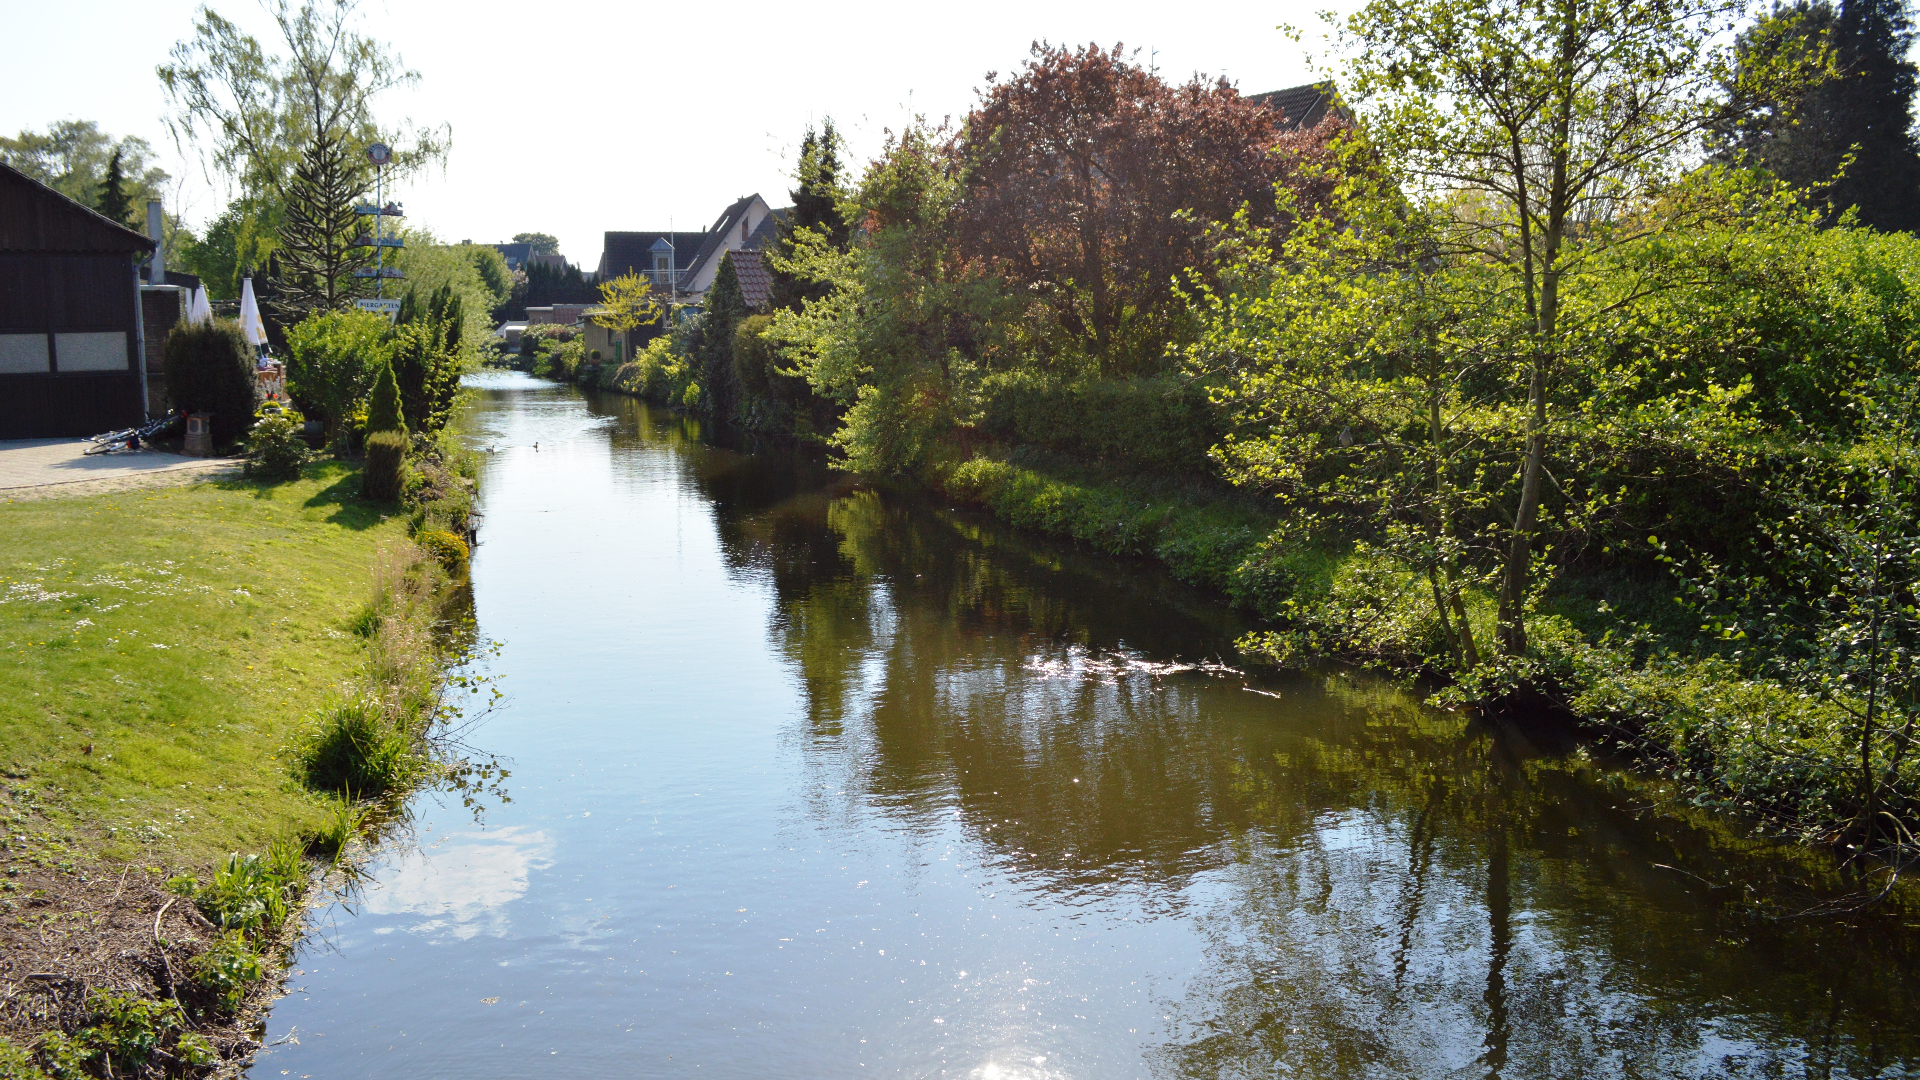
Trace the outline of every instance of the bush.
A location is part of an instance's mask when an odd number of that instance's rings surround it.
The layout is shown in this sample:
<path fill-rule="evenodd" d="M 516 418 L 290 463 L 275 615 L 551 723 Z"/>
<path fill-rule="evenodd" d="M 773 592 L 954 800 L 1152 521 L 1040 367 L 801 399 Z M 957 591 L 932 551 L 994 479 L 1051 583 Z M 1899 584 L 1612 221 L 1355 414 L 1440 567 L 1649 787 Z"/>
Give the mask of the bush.
<path fill-rule="evenodd" d="M 323 824 L 306 837 L 306 849 L 309 855 L 331 862 L 338 859 L 340 855 L 367 824 L 369 814 L 367 810 L 343 799 L 334 804 Z"/>
<path fill-rule="evenodd" d="M 245 434 L 253 422 L 258 383 L 255 371 L 255 350 L 245 339 L 235 321 L 216 319 L 208 323 L 176 326 L 167 336 L 163 349 L 163 364 L 169 401 L 175 410 L 212 413 L 212 433 L 215 443 L 226 443 Z"/>
<path fill-rule="evenodd" d="M 1209 451 L 1223 436 L 1222 422 L 1200 383 L 1176 378 L 1059 380 L 1028 371 L 999 373 L 982 381 L 982 425 L 987 432 L 1005 441 L 1115 464 L 1132 465 L 1159 471 L 1192 472 L 1210 471 Z"/>
<path fill-rule="evenodd" d="M 380 370 L 388 363 L 390 328 L 387 319 L 373 312 L 353 311 L 315 313 L 288 330 L 287 384 L 289 393 L 307 412 L 319 412 L 326 420 L 330 434 L 339 437 L 356 408 L 366 399 Z"/>
<path fill-rule="evenodd" d="M 301 435 L 302 417 L 281 402 L 271 401 L 263 404 L 256 415 L 256 420 L 247 438 L 244 472 L 248 477 L 270 480 L 296 480 L 312 455 Z"/>
<path fill-rule="evenodd" d="M 465 566 L 470 556 L 470 549 L 464 540 L 451 532 L 437 529 L 426 529 L 416 534 L 413 538 L 418 545 L 435 558 L 451 573 L 456 573 Z"/>
<path fill-rule="evenodd" d="M 334 704 L 323 712 L 319 724 L 300 752 L 305 781 L 313 789 L 340 794 L 349 799 L 378 797 L 404 788 L 416 773 L 418 765 L 411 737 L 395 728 L 378 702 L 361 699 Z"/>
<path fill-rule="evenodd" d="M 55 1030 L 42 1038 L 40 1060 L 57 1080 L 79 1080 L 92 1074 L 91 1066 L 99 1062 L 107 1076 L 140 1076 L 152 1060 L 154 1052 L 163 1047 L 171 1035 L 187 1030 L 186 1016 L 177 1002 L 169 1000 L 148 1000 L 129 994 L 96 989 L 87 999 L 87 1024 L 71 1037 Z"/>
<path fill-rule="evenodd" d="M 406 487 L 409 441 L 404 431 L 376 431 L 366 439 L 366 458 L 362 476 L 362 496 L 367 499 L 382 502 L 398 502 Z"/>
<path fill-rule="evenodd" d="M 220 1012 L 231 1015 L 239 1009 L 250 985 L 263 977 L 264 971 L 261 958 L 248 944 L 243 933 L 236 930 L 225 933 L 213 946 L 189 961 L 189 978 L 193 986 L 212 1001 Z"/>
<path fill-rule="evenodd" d="M 195 887 L 192 895 L 204 915 L 224 929 L 261 934 L 273 933 L 285 920 L 289 911 L 289 899 L 305 879 L 298 849 L 290 845 L 275 845 L 266 856 L 231 854 L 208 885 Z"/>

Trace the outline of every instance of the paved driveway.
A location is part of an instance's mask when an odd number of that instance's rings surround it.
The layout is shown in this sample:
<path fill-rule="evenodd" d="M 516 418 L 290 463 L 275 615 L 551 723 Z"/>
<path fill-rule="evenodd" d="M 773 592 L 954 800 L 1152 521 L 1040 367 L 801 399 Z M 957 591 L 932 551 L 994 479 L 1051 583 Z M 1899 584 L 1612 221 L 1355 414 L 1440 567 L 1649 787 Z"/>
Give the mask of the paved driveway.
<path fill-rule="evenodd" d="M 81 494 L 161 483 L 183 482 L 233 473 L 238 464 L 230 460 L 196 458 L 150 450 L 86 456 L 82 452 L 87 443 L 79 438 L 0 441 L 0 500 L 61 494 Z"/>

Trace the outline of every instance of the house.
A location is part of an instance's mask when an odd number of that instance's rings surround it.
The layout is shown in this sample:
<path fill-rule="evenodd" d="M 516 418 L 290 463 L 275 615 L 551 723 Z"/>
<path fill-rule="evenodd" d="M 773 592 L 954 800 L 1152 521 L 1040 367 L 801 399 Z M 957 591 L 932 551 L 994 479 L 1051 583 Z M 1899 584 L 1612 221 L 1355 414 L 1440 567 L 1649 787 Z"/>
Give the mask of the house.
<path fill-rule="evenodd" d="M 156 245 L 150 239 L 0 163 L 0 440 L 88 435 L 141 423 L 146 412 L 139 267 Z"/>
<path fill-rule="evenodd" d="M 556 272 L 565 272 L 569 265 L 563 255 L 556 253 L 536 253 L 529 256 L 526 261 L 529 268 L 537 265 Z"/>
<path fill-rule="evenodd" d="M 496 243 L 491 246 L 502 255 L 510 272 L 522 270 L 533 253 L 531 243 L 519 242 L 515 243 Z"/>
<path fill-rule="evenodd" d="M 558 304 L 542 307 L 528 307 L 526 325 L 530 326 L 543 324 L 576 325 L 581 321 L 584 313 L 595 305 L 580 303 Z"/>
<path fill-rule="evenodd" d="M 687 264 L 687 271 L 680 283 L 680 291 L 696 304 L 703 298 L 718 271 L 720 260 L 727 253 L 744 249 L 758 249 L 772 242 L 779 221 L 786 211 L 774 211 L 759 194 L 742 197 L 730 205 L 707 232 L 701 245 Z"/>
<path fill-rule="evenodd" d="M 1280 90 L 1251 95 L 1246 100 L 1263 105 L 1279 114 L 1278 127 L 1284 133 L 1311 130 L 1330 113 L 1351 122 L 1351 115 L 1339 102 L 1334 85 L 1328 80 Z"/>
<path fill-rule="evenodd" d="M 664 297 L 677 293 L 692 255 L 706 242 L 706 232 L 611 232 L 605 233 L 603 254 L 595 273 L 595 281 L 604 282 L 632 273 L 647 279 L 656 293 Z"/>

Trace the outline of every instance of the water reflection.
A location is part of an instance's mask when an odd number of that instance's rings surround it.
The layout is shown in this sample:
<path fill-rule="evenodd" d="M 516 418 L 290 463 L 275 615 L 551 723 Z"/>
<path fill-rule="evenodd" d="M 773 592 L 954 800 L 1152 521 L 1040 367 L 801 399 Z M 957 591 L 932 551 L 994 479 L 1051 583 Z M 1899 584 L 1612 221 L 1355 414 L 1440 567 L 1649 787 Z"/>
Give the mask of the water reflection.
<path fill-rule="evenodd" d="M 530 873 L 546 868 L 551 844 L 543 833 L 510 826 L 485 831 L 471 830 L 448 833 L 403 851 L 385 861 L 379 881 L 368 884 L 361 894 L 361 906 L 368 915 L 419 915 L 421 920 L 400 926 L 408 933 L 442 935 L 462 940 L 484 933 L 503 936 L 509 924 L 508 904 L 526 894 Z"/>
<path fill-rule="evenodd" d="M 1215 667 L 1170 671 L 1165 663 L 1227 658 L 1240 624 L 1216 604 L 1153 570 L 1014 535 L 970 514 L 828 476 L 806 455 L 741 446 L 690 454 L 677 478 L 711 503 L 729 573 L 772 590 L 771 641 L 797 674 L 805 714 L 794 734 L 812 776 L 812 813 L 832 816 L 849 799 L 927 837 L 957 823 L 988 863 L 1050 903 L 1118 911 L 1117 895 L 1151 917 L 1192 917 L 1204 940 L 1204 963 L 1168 1001 L 1147 1062 L 1168 1076 L 1892 1076 L 1920 1061 L 1916 912 L 1906 896 L 1846 919 L 1781 917 L 1848 888 L 1820 859 L 1742 840 L 1721 821 L 1656 804 L 1660 791 L 1586 759 L 1576 746 L 1429 710 L 1391 687 L 1343 679 L 1269 682 Z M 599 404 L 639 441 L 694 443 L 688 422 L 616 400 Z M 1044 1053 L 1006 1049 L 975 1075 L 1052 1075 Z"/>

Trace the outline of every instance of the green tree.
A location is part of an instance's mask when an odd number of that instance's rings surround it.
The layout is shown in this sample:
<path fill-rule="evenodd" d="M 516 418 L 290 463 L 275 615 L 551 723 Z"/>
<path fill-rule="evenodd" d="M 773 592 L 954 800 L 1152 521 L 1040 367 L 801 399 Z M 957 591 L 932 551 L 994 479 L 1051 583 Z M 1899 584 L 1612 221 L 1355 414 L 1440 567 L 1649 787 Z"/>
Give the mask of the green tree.
<path fill-rule="evenodd" d="M 515 234 L 512 238 L 512 242 L 529 244 L 533 254 L 557 254 L 559 247 L 559 241 L 553 235 L 537 232 L 524 232 Z"/>
<path fill-rule="evenodd" d="M 369 166 L 348 148 L 337 130 L 322 133 L 306 150 L 284 193 L 285 218 L 278 235 L 277 316 L 288 326 L 317 313 L 345 310 L 368 291 L 366 280 L 355 275 L 372 264 L 373 249 L 367 245 L 356 206 L 365 190 Z"/>
<path fill-rule="evenodd" d="M 116 147 L 110 159 L 106 172 L 101 182 L 95 207 L 98 212 L 116 222 L 133 227 L 133 204 L 127 189 L 126 178 L 122 169 L 122 151 Z"/>
<path fill-rule="evenodd" d="M 438 433 L 449 420 L 458 397 L 459 379 L 464 370 L 462 348 L 464 315 L 462 299 L 450 285 L 443 285 L 422 300 L 418 284 L 405 294 L 394 330 L 391 361 L 408 430 L 418 433 Z"/>
<path fill-rule="evenodd" d="M 152 163 L 153 148 L 143 139 L 131 135 L 115 141 L 93 121 L 56 121 L 43 133 L 24 129 L 14 138 L 0 136 L 0 160 L 77 202 L 97 209 L 110 162 L 117 155 L 121 162 L 124 194 L 129 208 L 143 208 L 148 199 L 161 199 L 171 177 Z"/>
<path fill-rule="evenodd" d="M 713 281 L 704 298 L 696 357 L 697 378 L 706 391 L 702 404 L 712 415 L 724 417 L 729 409 L 738 402 L 739 391 L 734 374 L 733 349 L 735 329 L 749 314 L 730 253 L 723 255 Z"/>
<path fill-rule="evenodd" d="M 1884 230 L 1920 231 L 1920 149 L 1912 123 L 1917 70 L 1909 58 L 1915 35 L 1903 0 L 1843 0 L 1837 8 L 1824 0 L 1801 0 L 1768 16 L 1741 34 L 1739 53 L 1743 69 L 1778 62 L 1781 54 L 1823 48 L 1830 52 L 1834 77 L 1798 93 L 1760 97 L 1731 117 L 1719 133 L 1720 152 L 1725 158 L 1750 160 L 1797 186 L 1814 189 L 1831 207 L 1830 221 L 1849 208 L 1857 208 L 1860 222 Z"/>
<path fill-rule="evenodd" d="M 274 51 L 208 7 L 200 8 L 191 39 L 177 43 L 157 73 L 173 111 L 165 119 L 176 144 L 196 147 L 207 171 L 226 175 L 246 196 L 267 201 L 282 199 L 308 149 L 331 136 L 353 151 L 379 140 L 394 149 L 389 178 L 400 178 L 445 158 L 452 138 L 448 127 L 431 128 L 407 121 L 384 127 L 374 118 L 373 101 L 390 91 L 417 86 L 420 74 L 405 67 L 385 43 L 359 32 L 355 25 L 356 0 L 271 0 L 267 5 L 285 51 Z"/>
<path fill-rule="evenodd" d="M 1580 0 L 1372 0 L 1343 25 L 1348 68 L 1340 83 L 1354 95 L 1370 147 L 1422 202 L 1438 253 L 1483 265 L 1491 276 L 1479 293 L 1509 315 L 1513 349 L 1502 376 L 1516 394 L 1513 431 L 1487 433 L 1500 447 L 1486 461 L 1512 469 L 1511 499 L 1502 507 L 1504 557 L 1498 587 L 1497 645 L 1509 657 L 1524 655 L 1550 448 L 1579 407 L 1580 362 L 1589 344 L 1565 313 L 1593 291 L 1598 255 L 1619 246 L 1653 244 L 1733 207 L 1713 171 L 1691 172 L 1700 138 L 1753 100 L 1804 85 L 1816 61 L 1794 51 L 1740 71 L 1726 41 L 1741 7 L 1732 0 L 1628 0 L 1620 5 Z"/>
<path fill-rule="evenodd" d="M 820 285 L 800 281 L 787 267 L 796 250 L 796 238 L 802 231 L 817 234 L 829 246 L 844 251 L 849 243 L 850 229 L 840 207 L 847 196 L 839 155 L 845 146 L 830 117 L 818 133 L 810 126 L 804 136 L 795 173 L 796 186 L 789 192 L 793 206 L 778 223 L 772 261 L 773 306 L 795 310 L 807 299 L 820 299 L 824 294 Z"/>

